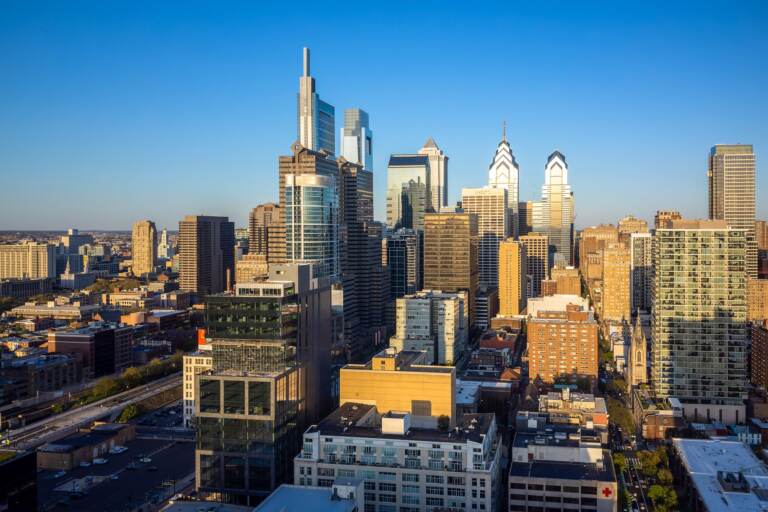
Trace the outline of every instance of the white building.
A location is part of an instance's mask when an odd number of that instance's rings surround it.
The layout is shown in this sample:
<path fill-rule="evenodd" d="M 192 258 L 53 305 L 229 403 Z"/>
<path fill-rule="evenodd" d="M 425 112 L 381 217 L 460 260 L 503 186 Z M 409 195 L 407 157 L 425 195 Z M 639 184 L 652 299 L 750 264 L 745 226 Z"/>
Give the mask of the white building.
<path fill-rule="evenodd" d="M 542 199 L 533 203 L 533 231 L 548 234 L 550 247 L 554 250 L 554 257 L 552 262 L 554 265 L 565 266 L 572 264 L 574 217 L 574 202 L 572 190 L 568 182 L 568 168 L 564 155 L 557 150 L 549 156 L 545 169 L 545 182 L 542 188 Z"/>
<path fill-rule="evenodd" d="M 506 139 L 506 132 L 504 128 L 502 140 L 498 146 L 493 160 L 489 168 L 489 179 L 488 183 L 490 187 L 495 188 L 503 189 L 507 191 L 507 196 L 508 214 L 510 218 L 508 223 L 510 236 L 517 238 L 520 234 L 519 223 L 519 167 L 512 152 L 511 148 Z"/>
<path fill-rule="evenodd" d="M 305 432 L 302 451 L 294 460 L 294 484 L 310 486 L 330 487 L 337 477 L 363 479 L 365 509 L 380 512 L 414 512 L 446 510 L 472 510 L 489 512 L 496 511 L 501 499 L 501 439 L 497 431 L 494 414 L 465 414 L 459 420 L 455 429 L 416 428 L 411 425 L 410 414 L 391 412 L 381 416 L 374 405 L 346 403 L 328 417 Z"/>
<path fill-rule="evenodd" d="M 390 338 L 390 345 L 399 351 L 414 350 L 427 352 L 427 361 L 432 364 L 453 364 L 465 350 L 468 340 L 468 304 L 466 292 L 448 293 L 430 290 L 423 290 L 415 294 L 406 295 L 396 300 L 396 326 L 395 335 Z"/>
<path fill-rule="evenodd" d="M 195 376 L 204 372 L 212 369 L 212 345 L 199 345 L 198 351 L 183 355 L 183 419 L 185 428 L 194 428 L 194 423 L 196 395 Z"/>
<path fill-rule="evenodd" d="M 436 212 L 440 212 L 448 207 L 448 161 L 449 157 L 438 147 L 434 140 L 430 137 L 422 148 L 418 152 L 418 154 L 428 156 L 429 164 L 430 201 L 429 206 Z"/>
<path fill-rule="evenodd" d="M 508 210 L 508 191 L 503 188 L 486 188 L 462 188 L 462 207 L 465 212 L 476 214 L 478 222 L 478 260 L 479 282 L 480 286 L 498 288 L 499 263 L 499 244 L 510 235 L 510 216 Z"/>
<path fill-rule="evenodd" d="M 27 242 L 19 244 L 0 245 L 0 279 L 15 278 L 24 278 L 35 279 L 56 277 L 56 246 L 51 244 Z"/>
<path fill-rule="evenodd" d="M 346 160 L 363 166 L 364 170 L 373 171 L 372 146 L 372 132 L 369 126 L 369 114 L 361 109 L 347 109 L 344 116 L 345 124 L 340 133 L 341 149 L 340 153 Z"/>
<path fill-rule="evenodd" d="M 527 306 L 527 314 L 531 317 L 537 317 L 539 311 L 565 311 L 568 305 L 578 305 L 582 311 L 590 311 L 589 302 L 587 298 L 581 297 L 576 295 L 559 294 L 555 295 L 528 299 Z"/>

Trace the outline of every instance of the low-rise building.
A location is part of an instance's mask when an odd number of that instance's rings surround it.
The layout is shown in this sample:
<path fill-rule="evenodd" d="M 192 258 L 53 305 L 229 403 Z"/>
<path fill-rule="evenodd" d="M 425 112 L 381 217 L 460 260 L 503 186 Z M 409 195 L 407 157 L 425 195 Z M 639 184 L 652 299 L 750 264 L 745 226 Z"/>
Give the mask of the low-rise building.
<path fill-rule="evenodd" d="M 92 322 L 88 326 L 74 329 L 59 329 L 48 332 L 48 352 L 75 355 L 81 359 L 86 376 L 92 378 L 108 375 L 118 372 L 130 366 L 132 362 L 133 330 L 130 326 L 106 322 Z"/>
<path fill-rule="evenodd" d="M 683 407 L 676 398 L 661 399 L 655 397 L 647 386 L 633 387 L 631 396 L 632 404 L 632 411 L 635 422 L 639 427 L 643 438 L 647 440 L 662 440 L 667 438 L 671 432 L 684 426 Z"/>
<path fill-rule="evenodd" d="M 37 295 L 46 294 L 52 291 L 53 283 L 53 279 L 46 277 L 33 279 L 24 278 L 6 279 L 0 279 L 0 297 L 10 297 L 16 299 L 25 299 Z"/>
<path fill-rule="evenodd" d="M 466 414 L 459 418 L 455 428 L 417 428 L 411 425 L 411 414 L 390 412 L 381 416 L 375 406 L 361 403 L 346 403 L 317 425 L 313 425 L 305 432 L 302 451 L 294 460 L 294 483 L 307 486 L 332 486 L 335 478 L 356 478 L 363 481 L 365 510 L 395 510 L 407 512 L 450 510 L 472 510 L 495 511 L 500 503 L 502 445 L 493 414 Z"/>
<path fill-rule="evenodd" d="M 33 397 L 39 392 L 57 391 L 69 386 L 83 381 L 83 374 L 82 363 L 78 358 L 63 354 L 34 353 L 28 356 L 3 359 L 0 363 L 0 377 L 13 381 L 17 383 L 14 387 L 16 394 L 13 400 L 22 400 Z"/>
<path fill-rule="evenodd" d="M 128 423 L 97 423 L 89 429 L 83 430 L 63 439 L 43 445 L 37 451 L 37 469 L 62 470 L 66 471 L 77 467 L 84 462 L 90 463 L 96 458 L 102 457 L 118 446 L 123 446 L 128 442 L 135 439 L 135 425 Z"/>
<path fill-rule="evenodd" d="M 0 450 L 0 510 L 7 512 L 28 512 L 38 510 L 37 501 L 37 474 L 36 451 Z"/>
<path fill-rule="evenodd" d="M 364 499 L 363 483 L 360 479 L 348 478 L 336 478 L 331 487 L 314 487 L 283 484 L 265 499 L 253 512 L 286 512 L 290 511 L 313 512 L 364 512 Z"/>
<path fill-rule="evenodd" d="M 11 310 L 8 314 L 15 317 L 32 318 L 49 318 L 57 320 L 76 321 L 86 321 L 90 319 L 100 310 L 101 306 L 96 304 L 88 304 L 77 300 L 70 302 L 65 298 L 57 298 L 56 300 L 43 303 L 33 302 L 28 302 Z"/>
<path fill-rule="evenodd" d="M 680 510 L 695 512 L 726 512 L 763 511 L 768 510 L 768 470 L 747 445 L 741 442 L 717 439 L 673 439 L 672 444 L 673 449 L 670 464 L 676 483 L 684 489 Z"/>

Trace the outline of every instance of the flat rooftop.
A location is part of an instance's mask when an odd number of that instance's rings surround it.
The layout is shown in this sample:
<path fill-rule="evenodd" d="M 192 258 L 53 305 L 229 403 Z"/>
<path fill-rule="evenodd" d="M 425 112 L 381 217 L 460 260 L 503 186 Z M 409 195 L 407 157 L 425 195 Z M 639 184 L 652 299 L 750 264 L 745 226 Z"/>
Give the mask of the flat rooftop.
<path fill-rule="evenodd" d="M 551 479 L 563 479 L 579 481 L 591 480 L 605 482 L 616 482 L 616 477 L 609 450 L 603 450 L 603 465 L 565 462 L 534 461 L 529 463 L 519 462 L 512 462 L 510 469 L 509 477 L 517 477 Z"/>
<path fill-rule="evenodd" d="M 349 499 L 334 498 L 332 488 L 324 487 L 311 487 L 283 484 L 271 493 L 253 512 L 287 512 L 291 511 L 312 512 L 351 512 L 356 510 L 357 504 L 355 500 Z"/>

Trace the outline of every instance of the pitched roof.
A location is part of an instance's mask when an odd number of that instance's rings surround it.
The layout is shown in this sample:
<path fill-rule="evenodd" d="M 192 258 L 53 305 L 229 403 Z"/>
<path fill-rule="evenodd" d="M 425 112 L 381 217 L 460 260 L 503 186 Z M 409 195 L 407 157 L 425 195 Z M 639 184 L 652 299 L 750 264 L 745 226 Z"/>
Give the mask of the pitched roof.
<path fill-rule="evenodd" d="M 425 144 L 424 144 L 423 148 L 432 148 L 439 149 L 439 148 L 432 137 L 429 137 L 429 138 Z"/>

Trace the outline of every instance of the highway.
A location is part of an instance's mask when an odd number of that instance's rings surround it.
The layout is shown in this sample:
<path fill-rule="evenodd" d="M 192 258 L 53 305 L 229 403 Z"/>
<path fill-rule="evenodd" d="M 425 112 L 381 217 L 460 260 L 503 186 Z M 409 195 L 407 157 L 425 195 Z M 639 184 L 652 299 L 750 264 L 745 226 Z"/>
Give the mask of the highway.
<path fill-rule="evenodd" d="M 60 439 L 97 420 L 110 417 L 119 413 L 125 406 L 142 401 L 155 395 L 181 385 L 181 374 L 180 372 L 144 385 L 122 392 L 87 405 L 69 410 L 62 413 L 5 433 L 10 439 L 10 445 L 18 449 L 31 449 L 36 448 L 46 443 Z"/>

